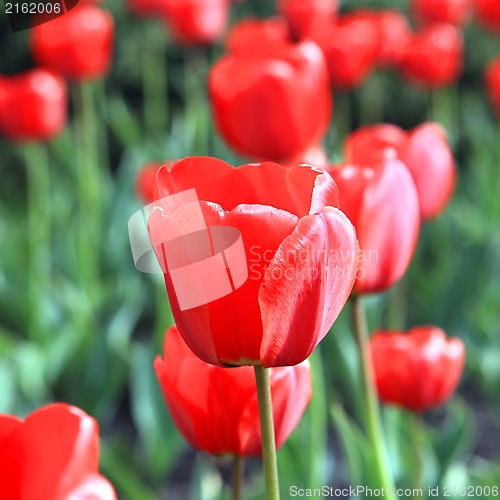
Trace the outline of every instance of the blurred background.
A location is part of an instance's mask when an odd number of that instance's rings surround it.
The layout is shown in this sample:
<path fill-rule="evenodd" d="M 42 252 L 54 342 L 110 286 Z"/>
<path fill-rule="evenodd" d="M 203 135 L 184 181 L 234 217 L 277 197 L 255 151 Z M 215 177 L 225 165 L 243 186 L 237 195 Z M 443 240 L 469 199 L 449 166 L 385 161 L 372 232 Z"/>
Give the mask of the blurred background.
<path fill-rule="evenodd" d="M 163 335 L 172 320 L 162 276 L 139 273 L 133 265 L 127 231 L 128 218 L 143 205 L 134 188 L 139 170 L 148 163 L 161 163 L 191 155 L 214 155 L 236 166 L 247 161 L 231 152 L 218 135 L 212 121 L 206 85 L 208 70 L 224 52 L 223 41 L 202 47 L 176 43 L 161 19 L 136 17 L 124 2 L 107 0 L 98 6 L 111 11 L 115 25 L 113 60 L 109 75 L 95 81 L 70 84 L 69 123 L 57 138 L 44 144 L 16 143 L 0 138 L 0 412 L 22 416 L 51 401 L 64 401 L 80 407 L 98 420 L 101 428 L 101 472 L 110 479 L 122 500 L 185 499 L 229 499 L 227 485 L 230 462 L 193 452 L 175 429 L 164 403 L 151 365 L 162 349 Z M 433 92 L 407 85 L 396 72 L 376 70 L 354 91 L 336 92 L 332 124 L 325 142 L 330 163 L 342 162 L 342 143 L 347 132 L 367 123 L 390 122 L 408 130 L 431 118 L 445 126 L 457 162 L 458 180 L 455 195 L 445 212 L 434 221 L 424 224 L 413 262 L 403 282 L 389 292 L 367 299 L 371 329 L 403 327 L 432 323 L 466 342 L 467 364 L 458 393 L 446 407 L 425 415 L 425 485 L 500 485 L 500 131 L 484 87 L 484 68 L 500 51 L 500 36 L 487 32 L 474 20 L 464 28 L 465 58 L 463 75 L 457 84 Z M 344 311 L 315 354 L 314 397 L 297 430 L 279 452 L 280 479 L 284 499 L 291 485 L 306 487 L 358 485 L 369 474 L 370 459 L 362 454 L 364 437 L 355 422 L 359 372 L 355 347 L 349 331 L 348 311 Z M 40 220 L 50 222 L 48 249 L 33 268 L 29 251 L 37 241 L 37 224 L 29 220 L 29 179 L 26 163 L 47 162 L 47 195 L 38 201 Z M 407 422 L 402 410 L 383 408 L 391 461 L 398 484 L 409 485 L 411 470 Z M 0 75 L 13 75 L 33 67 L 29 49 L 30 30 L 12 34 L 4 12 L 0 16 Z M 99 206 L 81 204 L 78 168 L 83 156 L 93 154 L 99 167 L 89 182 L 101 192 Z M 273 0 L 249 0 L 231 5 L 230 25 L 245 17 L 269 17 L 277 14 Z M 246 498 L 263 499 L 263 481 L 258 460 L 248 462 Z M 341 13 L 360 7 L 409 9 L 403 0 L 344 0 Z M 81 248 L 81 228 L 88 215 L 89 224 L 97 223 L 96 247 Z M 94 264 L 95 275 L 86 280 L 79 262 L 82 250 Z M 94 137 L 91 151 L 81 130 L 84 126 Z"/>

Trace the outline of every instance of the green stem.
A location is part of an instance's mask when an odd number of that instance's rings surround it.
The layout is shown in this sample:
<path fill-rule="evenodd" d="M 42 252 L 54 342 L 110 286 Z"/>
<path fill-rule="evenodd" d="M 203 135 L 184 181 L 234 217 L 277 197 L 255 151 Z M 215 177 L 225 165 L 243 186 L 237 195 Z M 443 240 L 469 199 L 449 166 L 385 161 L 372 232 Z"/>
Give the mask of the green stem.
<path fill-rule="evenodd" d="M 413 463 L 412 472 L 412 489 L 417 490 L 422 488 L 422 474 L 423 470 L 422 455 L 422 424 L 421 415 L 417 413 L 412 413 L 408 412 L 409 422 L 409 428 L 412 451 L 412 459 Z"/>
<path fill-rule="evenodd" d="M 242 491 L 244 472 L 244 459 L 239 455 L 235 455 L 233 459 L 232 478 L 232 500 L 243 500 Z"/>
<path fill-rule="evenodd" d="M 144 115 L 146 138 L 157 137 L 166 134 L 167 130 L 168 103 L 167 54 L 166 55 L 167 42 L 160 44 L 152 43 L 150 35 L 151 27 L 150 23 L 144 23 L 142 42 L 142 66 L 144 102 Z"/>
<path fill-rule="evenodd" d="M 210 54 L 208 50 L 204 52 L 191 48 L 185 48 L 184 76 L 186 105 L 185 103 L 185 146 L 187 154 L 207 155 L 211 149 L 210 132 L 211 118 L 210 120 L 209 99 L 207 93 L 207 80 L 210 62 Z"/>
<path fill-rule="evenodd" d="M 341 92 L 340 91 L 335 93 L 334 98 L 334 106 L 333 119 L 328 139 L 327 153 L 330 158 L 335 151 L 340 155 L 342 150 L 344 141 L 351 131 L 352 122 L 351 117 L 351 93 L 347 91 Z"/>
<path fill-rule="evenodd" d="M 29 283 L 28 287 L 29 299 L 29 339 L 34 340 L 39 338 L 44 329 L 43 321 L 42 300 L 47 292 L 51 290 L 51 225 L 50 202 L 51 198 L 50 183 L 50 174 L 46 147 L 34 143 L 25 145 L 23 149 L 26 164 L 28 188 L 28 227 L 29 249 Z"/>
<path fill-rule="evenodd" d="M 101 228 L 101 215 L 102 205 L 101 186 L 102 178 L 99 165 L 98 138 L 96 132 L 96 125 L 94 89 L 91 83 L 81 83 L 76 85 L 75 98 L 75 109 L 77 129 L 79 208 L 79 243 L 78 256 L 80 280 L 90 299 L 94 298 L 92 292 L 98 288 L 99 272 L 99 259 Z"/>
<path fill-rule="evenodd" d="M 325 482 L 325 477 L 327 458 L 327 396 L 325 388 L 323 366 L 320 348 L 318 346 L 309 358 L 311 370 L 313 389 L 313 395 L 309 406 L 310 424 L 310 455 L 309 484 L 312 489 Z"/>
<path fill-rule="evenodd" d="M 279 488 L 276 449 L 273 416 L 269 371 L 259 366 L 254 366 L 257 386 L 259 409 L 262 439 L 262 450 L 264 471 L 266 490 L 266 500 L 280 500 Z"/>
<path fill-rule="evenodd" d="M 370 375 L 369 362 L 367 354 L 368 330 L 365 312 L 360 297 L 353 295 L 351 298 L 351 307 L 353 323 L 353 331 L 359 353 L 362 382 L 362 394 L 364 406 L 365 422 L 365 430 L 373 448 L 375 461 L 375 470 L 379 486 L 395 491 L 394 484 L 391 476 L 384 436 L 381 423 L 377 395 Z"/>
<path fill-rule="evenodd" d="M 389 296 L 389 300 L 385 316 L 387 319 L 386 329 L 393 330 L 404 330 L 407 323 L 408 307 L 407 279 L 405 275 L 394 287 L 393 287 Z"/>
<path fill-rule="evenodd" d="M 385 82 L 385 74 L 381 71 L 379 71 L 374 73 L 371 77 L 358 88 L 356 92 L 358 97 L 359 109 L 360 125 L 365 125 L 379 123 L 383 121 L 384 110 Z"/>

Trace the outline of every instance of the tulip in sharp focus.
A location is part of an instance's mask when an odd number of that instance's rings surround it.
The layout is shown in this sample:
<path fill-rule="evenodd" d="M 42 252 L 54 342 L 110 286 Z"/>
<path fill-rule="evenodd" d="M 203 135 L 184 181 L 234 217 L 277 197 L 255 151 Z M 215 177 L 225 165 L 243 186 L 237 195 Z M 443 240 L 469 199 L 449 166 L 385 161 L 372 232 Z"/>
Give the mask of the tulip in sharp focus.
<path fill-rule="evenodd" d="M 90 5 L 78 6 L 62 16 L 47 23 L 37 26 L 31 30 L 31 52 L 34 59 L 40 64 L 56 71 L 71 80 L 83 80 L 99 78 L 105 75 L 110 68 L 113 47 L 114 29 L 113 20 L 109 12 L 98 7 Z"/>
<path fill-rule="evenodd" d="M 340 16 L 338 20 L 327 18 L 318 18 L 312 24 L 308 33 L 308 37 L 317 43 L 324 52 L 328 67 L 331 85 L 336 89 L 349 90 L 358 86 L 370 73 L 374 69 L 377 57 L 378 43 L 378 28 L 372 19 L 368 19 L 363 15 L 354 13 Z"/>
<path fill-rule="evenodd" d="M 472 0 L 412 0 L 410 7 L 416 18 L 423 24 L 440 23 L 447 23 L 459 26 L 464 25 L 471 17 L 473 5 Z"/>
<path fill-rule="evenodd" d="M 476 13 L 478 21 L 483 27 L 494 32 L 500 32 L 500 2 L 497 0 L 475 0 Z"/>
<path fill-rule="evenodd" d="M 385 124 L 364 127 L 359 129 L 349 136 L 346 145 L 346 162 L 371 165 L 382 161 L 388 157 L 398 157 L 408 168 L 414 180 L 419 200 L 421 217 L 425 220 L 432 219 L 441 213 L 448 203 L 453 193 L 456 180 L 455 162 L 443 128 L 438 123 L 425 123 L 407 133 L 395 125 Z"/>
<path fill-rule="evenodd" d="M 0 498 L 14 500 L 117 500 L 112 485 L 98 472 L 99 454 L 99 430 L 96 421 L 78 408 L 66 404 L 58 403 L 43 407 L 30 414 L 24 421 L 14 416 L 0 414 Z"/>
<path fill-rule="evenodd" d="M 332 104 L 325 61 L 320 49 L 310 41 L 293 44 L 286 38 L 286 30 L 279 24 L 269 22 L 245 21 L 233 29 L 228 44 L 230 53 L 216 63 L 209 76 L 209 87 L 213 114 L 219 130 L 228 144 L 240 153 L 256 159 L 280 160 L 292 157 L 316 143 L 325 135 L 329 124 Z"/>
<path fill-rule="evenodd" d="M 408 81 L 416 85 L 432 89 L 449 86 L 458 80 L 462 72 L 463 60 L 463 38 L 461 32 L 452 25 L 442 23 L 427 26 L 414 34 L 409 43 L 408 50 L 401 67 L 402 74 Z"/>
<path fill-rule="evenodd" d="M 0 76 L 0 133 L 12 140 L 19 141 L 35 140 L 42 141 L 51 139 L 59 134 L 66 124 L 68 101 L 66 85 L 62 78 L 44 69 L 35 69 L 10 77 Z"/>
<path fill-rule="evenodd" d="M 395 284 L 404 274 L 411 260 L 417 242 L 420 224 L 418 197 L 413 180 L 406 166 L 400 160 L 388 158 L 379 164 L 371 166 L 349 164 L 328 168 L 338 187 L 340 199 L 339 207 L 349 218 L 355 226 L 360 246 L 360 268 L 354 288 L 357 293 L 370 293 L 383 291 Z"/>
<path fill-rule="evenodd" d="M 500 116 L 500 57 L 498 57 L 488 65 L 485 72 L 485 77 L 486 89 L 493 109 L 499 118 Z"/>
<path fill-rule="evenodd" d="M 261 456 L 262 451 L 258 401 L 254 370 L 250 367 L 224 368 L 206 363 L 199 359 L 186 345 L 175 327 L 171 327 L 166 333 L 164 345 L 164 360 L 159 355 L 154 362 L 155 370 L 171 415 L 178 429 L 192 447 L 213 454 L 233 454 L 243 456 Z M 298 423 L 310 400 L 312 392 L 309 362 L 307 360 L 293 367 L 270 368 L 270 381 L 276 442 L 277 449 L 284 443 Z"/>
<path fill-rule="evenodd" d="M 315 18 L 323 18 L 328 17 L 333 19 L 336 15 L 338 10 L 339 4 L 338 0 L 277 0 L 277 7 L 278 11 L 287 21 L 293 34 L 299 39 L 303 38 L 307 33 Z"/>
<path fill-rule="evenodd" d="M 407 333 L 396 331 L 377 331 L 370 340 L 368 348 L 368 355 L 372 363 L 373 376 L 381 401 L 400 406 L 414 412 L 421 412 L 442 405 L 452 396 L 456 389 L 463 371 L 465 356 L 464 342 L 456 338 L 448 339 L 440 328 L 433 326 L 421 326 L 414 328 Z"/>
<path fill-rule="evenodd" d="M 246 282 L 228 294 L 203 305 L 182 309 L 175 285 L 176 275 L 167 262 L 165 278 L 175 322 L 188 346 L 204 361 L 220 365 L 260 365 L 264 367 L 294 365 L 306 359 L 329 330 L 346 302 L 355 280 L 357 267 L 357 244 L 354 228 L 345 215 L 337 208 L 337 186 L 325 171 L 306 166 L 284 167 L 273 163 L 251 164 L 235 168 L 218 159 L 206 157 L 194 157 L 182 160 L 170 167 L 162 167 L 158 176 L 160 196 L 166 197 L 195 188 L 206 226 L 230 228 L 241 235 L 245 257 L 231 267 L 228 260 L 233 254 L 225 254 L 224 273 L 209 282 L 210 287 L 221 286 L 230 271 L 232 279 L 247 273 Z M 179 230 L 179 221 L 186 221 L 188 206 L 184 204 L 170 215 L 164 215 L 160 207 L 154 209 L 148 220 L 150 239 L 160 264 L 164 268 L 164 242 L 171 238 L 172 230 Z M 180 239 L 179 267 L 187 265 L 186 257 L 191 251 L 185 240 Z M 209 259 L 221 253 L 209 248 L 199 259 Z"/>

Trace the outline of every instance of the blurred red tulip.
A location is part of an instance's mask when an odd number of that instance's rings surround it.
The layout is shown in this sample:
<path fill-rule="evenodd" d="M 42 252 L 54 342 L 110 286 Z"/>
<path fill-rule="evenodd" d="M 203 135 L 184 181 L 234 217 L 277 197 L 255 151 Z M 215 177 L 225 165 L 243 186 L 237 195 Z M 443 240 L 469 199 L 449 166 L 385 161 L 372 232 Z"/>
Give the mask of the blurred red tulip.
<path fill-rule="evenodd" d="M 381 401 L 398 405 L 414 412 L 421 412 L 444 404 L 452 395 L 456 389 L 463 371 L 465 356 L 465 349 L 462 341 L 456 338 L 448 339 L 442 330 L 434 326 L 420 326 L 412 329 L 407 333 L 396 331 L 377 331 L 369 341 L 368 352 L 372 365 L 374 379 Z"/>
<path fill-rule="evenodd" d="M 380 66 L 386 68 L 390 68 L 397 67 L 402 61 L 406 54 L 407 49 L 411 34 L 408 22 L 403 13 L 398 10 L 383 10 L 359 9 L 351 12 L 356 18 L 365 20 L 373 25 L 377 31 L 377 61 Z"/>
<path fill-rule="evenodd" d="M 160 11 L 175 41 L 184 44 L 210 44 L 222 38 L 226 30 L 230 11 L 230 0 L 161 0 Z"/>
<path fill-rule="evenodd" d="M 401 153 L 407 146 L 409 141 L 407 132 L 397 126 L 390 124 L 381 124 L 377 125 L 371 125 L 359 128 L 348 136 L 345 146 L 346 162 L 362 165 L 371 166 L 384 162 L 387 159 L 401 157 Z"/>
<path fill-rule="evenodd" d="M 425 27 L 411 38 L 406 56 L 401 67 L 403 76 L 412 83 L 425 87 L 432 88 L 443 87 L 453 84 L 460 76 L 463 64 L 463 40 L 461 32 L 450 24 L 435 24 Z"/>
<path fill-rule="evenodd" d="M 309 30 L 311 24 L 315 18 L 335 18 L 338 10 L 339 4 L 339 0 L 277 0 L 277 10 L 286 20 L 292 33 L 299 39 L 303 38 Z"/>
<path fill-rule="evenodd" d="M 408 22 L 405 16 L 399 10 L 385 10 L 379 12 L 378 21 L 379 36 L 378 51 L 378 64 L 385 68 L 391 68 L 399 66 L 406 55 L 411 34 Z"/>
<path fill-rule="evenodd" d="M 326 65 L 320 49 L 313 43 L 308 41 L 295 45 L 286 40 L 284 27 L 278 25 L 248 21 L 237 26 L 230 35 L 228 45 L 231 52 L 216 63 L 209 76 L 209 85 L 213 114 L 219 130 L 225 139 L 236 151 L 255 159 L 281 160 L 292 157 L 318 142 L 328 129 L 332 105 Z"/>
<path fill-rule="evenodd" d="M 228 285 L 229 293 L 208 303 L 181 309 L 174 285 L 175 276 L 164 264 L 164 242 L 168 240 L 177 221 L 186 221 L 186 204 L 172 214 L 164 216 L 161 208 L 153 210 L 148 222 L 151 243 L 163 268 L 175 322 L 188 346 L 205 362 L 222 365 L 260 365 L 264 367 L 294 365 L 306 359 L 329 330 L 343 307 L 352 289 L 357 269 L 357 244 L 354 228 L 345 215 L 337 209 L 337 186 L 325 171 L 307 166 L 283 167 L 274 163 L 251 164 L 235 168 L 220 160 L 208 157 L 194 157 L 182 160 L 170 167 L 163 167 L 158 174 L 160 194 L 163 198 L 195 187 L 206 226 L 223 226 L 237 229 L 246 256 L 242 262 L 232 260 L 231 278 L 236 275 L 246 277 L 238 287 Z M 185 243 L 181 243 L 183 257 L 188 254 Z M 207 259 L 214 255 L 215 250 L 208 249 Z"/>
<path fill-rule="evenodd" d="M 159 356 L 155 359 L 154 368 L 171 415 L 178 429 L 192 447 L 216 455 L 228 453 L 243 456 L 262 456 L 262 451 L 258 401 L 254 370 L 250 367 L 226 368 L 209 364 L 202 361 L 189 349 L 175 327 L 171 327 L 166 334 L 164 344 L 164 360 Z M 269 369 L 276 443 L 277 449 L 281 446 L 296 427 L 311 398 L 312 392 L 309 362 L 307 360 L 293 367 L 282 367 Z"/>
<path fill-rule="evenodd" d="M 99 452 L 99 430 L 96 421 L 78 408 L 61 403 L 46 406 L 33 412 L 23 421 L 14 416 L 0 414 L 0 498 L 14 500 L 117 500 L 112 485 L 98 472 Z"/>
<path fill-rule="evenodd" d="M 113 19 L 107 11 L 91 5 L 84 5 L 76 8 L 64 15 L 47 23 L 34 27 L 31 31 L 31 51 L 33 58 L 42 65 L 57 71 L 67 78 L 73 80 L 83 80 L 99 78 L 105 75 L 110 68 L 113 47 L 114 29 Z"/>
<path fill-rule="evenodd" d="M 360 267 L 354 288 L 357 293 L 370 293 L 383 291 L 395 284 L 404 274 L 411 260 L 417 242 L 420 224 L 419 208 L 417 194 L 413 180 L 406 166 L 397 159 L 387 158 L 375 166 L 363 166 L 347 164 L 328 169 L 339 187 L 340 209 L 345 213 L 355 226 L 359 242 L 360 250 L 359 261 Z"/>
<path fill-rule="evenodd" d="M 418 20 L 424 24 L 441 23 L 447 23 L 459 26 L 464 25 L 471 17 L 473 7 L 472 0 L 411 0 L 410 8 L 412 12 Z"/>
<path fill-rule="evenodd" d="M 477 18 L 479 23 L 485 28 L 491 30 L 495 32 L 500 32 L 500 2 L 497 0 L 475 0 L 475 5 Z"/>
<path fill-rule="evenodd" d="M 374 21 L 361 14 L 353 13 L 339 17 L 337 21 L 329 18 L 317 18 L 311 25 L 307 36 L 318 44 L 325 54 L 332 86 L 336 89 L 351 89 L 359 85 L 370 73 L 374 69 L 377 57 L 378 45 L 378 27 Z"/>
<path fill-rule="evenodd" d="M 498 57 L 490 63 L 487 67 L 485 73 L 485 77 L 486 89 L 493 109 L 500 119 L 500 57 Z"/>
<path fill-rule="evenodd" d="M 135 187 L 136 193 L 140 200 L 148 204 L 152 203 L 160 198 L 158 187 L 157 176 L 159 169 L 164 165 L 161 163 L 159 164 L 147 164 L 139 171 L 136 178 Z"/>
<path fill-rule="evenodd" d="M 364 165 L 372 165 L 382 161 L 386 158 L 397 157 L 408 167 L 416 186 L 422 219 L 427 220 L 434 218 L 446 207 L 453 193 L 456 180 L 455 162 L 446 137 L 446 133 L 440 125 L 435 123 L 424 123 L 408 133 L 393 125 L 384 124 L 364 127 L 351 134 L 346 143 L 346 162 Z"/>
<path fill-rule="evenodd" d="M 8 138 L 15 141 L 37 140 L 41 141 L 50 139 L 58 135 L 62 130 L 66 123 L 68 100 L 66 85 L 62 78 L 44 69 L 34 69 L 11 77 L 0 76 L 0 132 Z"/>

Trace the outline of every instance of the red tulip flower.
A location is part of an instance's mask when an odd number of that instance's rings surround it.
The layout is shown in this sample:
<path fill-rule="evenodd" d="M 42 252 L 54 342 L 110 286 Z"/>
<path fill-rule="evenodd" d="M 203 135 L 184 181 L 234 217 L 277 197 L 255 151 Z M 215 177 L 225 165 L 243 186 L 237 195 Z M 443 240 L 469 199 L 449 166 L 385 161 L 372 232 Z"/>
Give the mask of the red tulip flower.
<path fill-rule="evenodd" d="M 496 0 L 475 0 L 476 13 L 479 23 L 485 28 L 492 31 L 496 32 L 500 32 L 500 3 Z"/>
<path fill-rule="evenodd" d="M 66 124 L 68 101 L 66 85 L 62 78 L 44 69 L 35 69 L 10 77 L 0 76 L 0 133 L 12 140 L 20 141 L 33 140 L 43 141 L 51 139 L 59 134 Z"/>
<path fill-rule="evenodd" d="M 339 4 L 339 0 L 277 0 L 277 10 L 286 20 L 289 25 L 292 32 L 298 39 L 302 39 L 307 33 L 315 18 L 335 18 L 338 10 Z"/>
<path fill-rule="evenodd" d="M 398 10 L 383 10 L 359 9 L 355 11 L 351 11 L 351 16 L 355 16 L 356 19 L 365 21 L 371 24 L 377 31 L 376 54 L 377 52 L 376 60 L 379 65 L 384 68 L 391 68 L 399 66 L 406 55 L 407 49 L 411 34 L 408 22 L 405 16 Z"/>
<path fill-rule="evenodd" d="M 433 326 L 421 326 L 411 329 L 407 334 L 397 331 L 377 331 L 369 342 L 368 355 L 372 363 L 373 376 L 381 401 L 401 406 L 413 412 L 422 412 L 445 403 L 455 391 L 463 371 L 465 356 L 464 342 L 456 338 L 448 339 L 440 328 Z"/>
<path fill-rule="evenodd" d="M 209 76 L 209 85 L 213 114 L 219 130 L 229 145 L 242 154 L 258 159 L 281 160 L 298 154 L 319 141 L 328 129 L 332 106 L 326 66 L 322 52 L 314 43 L 307 41 L 294 45 L 286 39 L 284 28 L 280 25 L 248 21 L 240 24 L 232 31 L 228 44 L 230 52 L 215 64 Z"/>
<path fill-rule="evenodd" d="M 112 485 L 98 472 L 99 452 L 99 430 L 96 421 L 78 408 L 65 404 L 59 403 L 46 406 L 30 414 L 24 421 L 14 416 L 0 414 L 0 498 L 14 500 L 117 500 Z"/>
<path fill-rule="evenodd" d="M 140 200 L 147 204 L 152 203 L 160 198 L 158 188 L 157 177 L 159 169 L 164 165 L 162 164 L 147 164 L 139 171 L 136 178 L 135 189 Z"/>
<path fill-rule="evenodd" d="M 32 29 L 31 42 L 31 52 L 35 60 L 41 64 L 58 72 L 70 80 L 83 80 L 99 78 L 106 74 L 110 66 L 113 46 L 114 26 L 112 17 L 106 10 L 90 5 L 84 5 L 73 9 L 68 13 L 45 24 L 37 26 Z"/>
<path fill-rule="evenodd" d="M 161 0 L 160 7 L 160 11 L 173 37 L 178 43 L 197 44 L 210 44 L 219 39 L 224 35 L 229 17 L 230 5 L 230 0 Z"/>
<path fill-rule="evenodd" d="M 486 89 L 493 109 L 499 118 L 500 116 L 500 57 L 498 57 L 488 65 L 485 72 L 485 77 Z"/>
<path fill-rule="evenodd" d="M 166 334 L 164 344 L 164 360 L 159 355 L 154 362 L 154 368 L 171 415 L 178 429 L 192 447 L 213 454 L 231 454 L 243 456 L 262 456 L 262 450 L 257 391 L 254 370 L 250 367 L 224 368 L 203 362 L 189 349 L 175 327 L 171 327 Z M 309 362 L 307 360 L 293 367 L 270 368 L 270 379 L 276 443 L 277 449 L 281 446 L 296 427 L 311 398 L 312 392 Z"/>
<path fill-rule="evenodd" d="M 164 214 L 162 208 L 155 208 L 148 220 L 150 239 L 164 273 L 175 322 L 186 343 L 203 361 L 219 365 L 260 365 L 264 367 L 294 365 L 306 359 L 329 330 L 349 297 L 357 271 L 357 244 L 354 228 L 345 215 L 337 209 L 337 189 L 331 177 L 325 171 L 307 166 L 283 167 L 274 163 L 251 164 L 235 168 L 220 160 L 208 157 L 195 157 L 182 160 L 170 167 L 163 167 L 158 174 L 160 196 L 167 197 L 195 188 L 205 225 L 227 228 L 241 238 L 224 253 L 224 271 L 211 278 L 209 274 L 217 270 L 198 269 L 188 258 L 191 253 L 187 240 L 179 239 L 179 255 L 174 255 L 178 268 L 165 266 L 165 242 L 172 238 L 172 231 L 179 231 L 179 223 L 188 220 L 190 204 L 181 205 L 173 214 Z M 212 296 L 215 286 L 219 290 L 227 281 L 228 293 L 201 305 L 181 307 L 180 303 L 193 298 L 179 295 L 176 284 L 177 268 L 204 276 L 208 283 L 202 292 Z M 214 267 L 223 250 L 216 250 L 212 234 L 212 244 L 197 242 L 196 251 L 200 259 L 214 259 Z M 191 287 L 185 293 L 193 294 Z M 193 286 L 201 287 L 197 281 Z"/>
<path fill-rule="evenodd" d="M 331 83 L 334 89 L 352 89 L 358 86 L 370 73 L 374 69 L 377 57 L 378 45 L 378 27 L 372 19 L 367 19 L 365 15 L 353 13 L 339 17 L 337 21 L 329 18 L 319 18 L 312 24 L 308 34 L 309 38 L 316 42 L 324 52 L 329 71 Z"/>
<path fill-rule="evenodd" d="M 429 88 L 445 87 L 455 82 L 460 76 L 463 64 L 463 40 L 461 32 L 450 24 L 435 24 L 425 27 L 414 35 L 410 41 L 406 57 L 404 59 L 401 67 L 403 76 L 409 81 L 417 85 Z"/>
<path fill-rule="evenodd" d="M 470 19 L 473 7 L 472 0 L 411 0 L 411 9 L 416 18 L 423 24 L 442 23 L 448 23 L 457 26 L 462 26 Z"/>
<path fill-rule="evenodd" d="M 422 219 L 427 220 L 434 218 L 442 212 L 448 203 L 453 193 L 456 181 L 456 173 L 454 159 L 446 137 L 446 133 L 440 125 L 435 123 L 425 123 L 407 133 L 403 130 L 393 125 L 384 124 L 364 127 L 351 134 L 346 143 L 346 152 L 347 162 L 372 165 L 382 161 L 386 158 L 397 157 L 407 166 L 413 178 L 417 191 Z"/>
<path fill-rule="evenodd" d="M 381 67 L 388 68 L 398 67 L 406 56 L 407 51 L 410 38 L 410 31 L 408 22 L 405 16 L 399 10 L 383 10 L 378 15 L 378 29 L 379 33 L 378 52 L 378 63 Z"/>
<path fill-rule="evenodd" d="M 420 224 L 418 198 L 413 180 L 406 166 L 397 159 L 387 159 L 376 166 L 364 166 L 348 164 L 330 168 L 330 172 L 339 189 L 340 202 L 339 206 L 355 226 L 360 246 L 360 267 L 354 290 L 359 293 L 370 293 L 383 291 L 395 284 L 404 274 L 411 260 L 417 242 Z"/>

